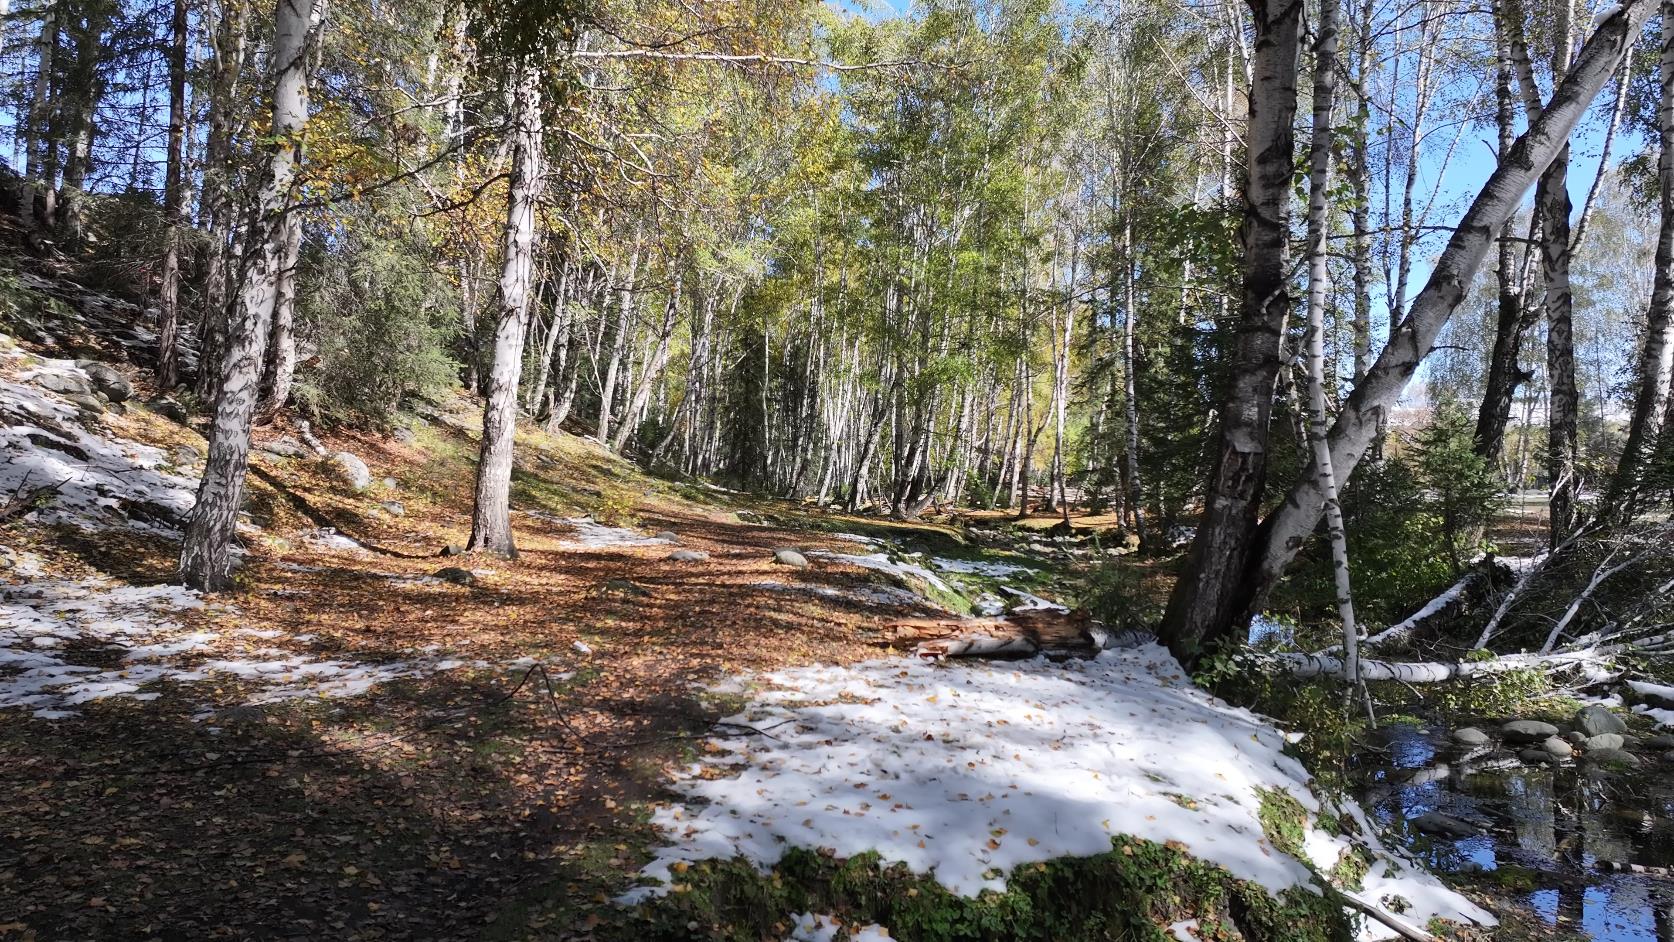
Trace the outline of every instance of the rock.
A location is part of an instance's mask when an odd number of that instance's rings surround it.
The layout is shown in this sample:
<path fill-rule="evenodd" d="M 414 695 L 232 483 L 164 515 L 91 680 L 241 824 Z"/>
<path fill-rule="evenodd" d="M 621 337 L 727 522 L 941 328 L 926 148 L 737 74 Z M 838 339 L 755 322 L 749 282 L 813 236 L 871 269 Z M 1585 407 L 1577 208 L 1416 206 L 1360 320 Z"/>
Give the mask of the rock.
<path fill-rule="evenodd" d="M 1508 741 L 1526 744 L 1540 742 L 1549 737 L 1557 735 L 1559 731 L 1557 727 L 1541 721 L 1527 720 L 1514 720 L 1504 724 L 1501 729 L 1502 734 Z"/>
<path fill-rule="evenodd" d="M 309 453 L 304 446 L 293 438 L 287 436 L 259 443 L 254 447 L 261 452 L 278 457 L 293 458 L 305 456 Z"/>
<path fill-rule="evenodd" d="M 402 426 L 395 429 L 392 437 L 396 442 L 404 444 L 409 444 L 416 440 L 416 432 L 410 427 L 406 426 Z"/>
<path fill-rule="evenodd" d="M 477 581 L 473 573 L 461 567 L 449 566 L 437 570 L 433 573 L 434 577 L 453 584 L 466 587 L 475 586 Z"/>
<path fill-rule="evenodd" d="M 189 416 L 184 407 L 174 400 L 167 397 L 158 397 L 147 403 L 150 410 L 181 425 L 189 424 Z"/>
<path fill-rule="evenodd" d="M 1607 708 L 1598 704 L 1593 704 L 1583 708 L 1576 713 L 1572 720 L 1573 725 L 1589 737 L 1605 734 L 1625 734 L 1628 729 L 1626 723 Z"/>
<path fill-rule="evenodd" d="M 665 558 L 669 561 L 680 562 L 691 562 L 707 560 L 710 557 L 708 553 L 701 551 L 686 549 L 677 550 Z"/>
<path fill-rule="evenodd" d="M 1625 737 L 1619 734 L 1611 733 L 1602 733 L 1588 737 L 1582 745 L 1587 752 L 1604 752 L 1622 751 L 1626 744 Z"/>
<path fill-rule="evenodd" d="M 1642 765 L 1641 760 L 1632 754 L 1621 750 L 1613 749 L 1599 749 L 1587 753 L 1586 757 L 1589 762 L 1602 765 L 1621 768 L 1636 769 Z"/>
<path fill-rule="evenodd" d="M 96 416 L 105 412 L 105 404 L 96 397 L 91 395 L 77 393 L 63 394 L 65 400 L 76 406 L 78 410 L 86 416 Z"/>
<path fill-rule="evenodd" d="M 1647 749 L 1661 751 L 1674 750 L 1674 735 L 1662 734 L 1656 734 L 1642 739 L 1642 745 Z"/>
<path fill-rule="evenodd" d="M 203 454 L 196 446 L 189 444 L 179 444 L 172 451 L 172 461 L 175 465 L 180 466 L 195 464 L 203 460 Z"/>
<path fill-rule="evenodd" d="M 1585 734 L 1578 731 L 1570 731 L 1563 734 L 1565 739 L 1573 745 L 1581 745 L 1586 741 L 1587 737 Z"/>
<path fill-rule="evenodd" d="M 452 544 L 444 546 L 444 548 L 437 554 L 442 557 L 455 557 L 465 555 L 465 548 Z"/>
<path fill-rule="evenodd" d="M 1541 748 L 1550 755 L 1557 758 L 1567 758 L 1573 754 L 1574 748 L 1570 743 L 1556 736 L 1551 736 L 1542 742 Z"/>
<path fill-rule="evenodd" d="M 1519 751 L 1518 756 L 1520 760 L 1529 765 L 1545 765 L 1555 763 L 1558 758 L 1541 748 L 1530 748 Z"/>
<path fill-rule="evenodd" d="M 384 511 L 392 516 L 403 516 L 405 512 L 404 505 L 399 501 L 391 500 L 381 501 L 379 505 Z"/>
<path fill-rule="evenodd" d="M 133 397 L 134 391 L 132 384 L 120 373 L 106 364 L 90 360 L 78 360 L 77 364 L 88 376 L 95 388 L 112 402 L 121 403 Z"/>
<path fill-rule="evenodd" d="M 1466 746 L 1477 746 L 1486 744 L 1490 741 L 1490 737 L 1478 728 L 1472 727 L 1465 727 L 1452 731 L 1451 738 L 1458 744 Z"/>
<path fill-rule="evenodd" d="M 1674 750 L 1666 751 L 1662 756 L 1662 760 L 1666 763 L 1674 764 Z"/>
<path fill-rule="evenodd" d="M 387 489 L 394 489 L 398 487 L 398 481 L 392 476 L 386 476 L 381 481 L 382 486 Z"/>
<path fill-rule="evenodd" d="M 94 388 L 87 378 L 80 374 L 66 371 L 46 371 L 35 374 L 31 379 L 34 384 L 52 392 L 63 394 L 92 395 Z"/>
<path fill-rule="evenodd" d="M 334 473 L 345 483 L 357 492 L 366 490 L 372 484 L 372 476 L 369 468 L 360 458 L 346 451 L 340 451 L 331 455 L 327 461 Z"/>
<path fill-rule="evenodd" d="M 680 543 L 680 538 L 674 531 L 668 530 L 663 530 L 658 532 L 654 535 L 654 539 L 665 541 L 671 543 Z"/>
<path fill-rule="evenodd" d="M 1482 829 L 1471 823 L 1455 817 L 1438 812 L 1430 812 L 1412 820 L 1411 825 L 1417 830 L 1424 833 L 1452 837 L 1470 837 L 1481 833 Z"/>
<path fill-rule="evenodd" d="M 653 593 L 630 580 L 619 578 L 608 579 L 603 585 L 602 591 L 618 593 L 628 597 L 639 598 L 648 597 Z"/>
<path fill-rule="evenodd" d="M 774 560 L 776 564 L 791 566 L 795 568 L 805 568 L 809 567 L 809 562 L 803 554 L 794 549 L 788 548 L 781 548 L 774 551 Z"/>

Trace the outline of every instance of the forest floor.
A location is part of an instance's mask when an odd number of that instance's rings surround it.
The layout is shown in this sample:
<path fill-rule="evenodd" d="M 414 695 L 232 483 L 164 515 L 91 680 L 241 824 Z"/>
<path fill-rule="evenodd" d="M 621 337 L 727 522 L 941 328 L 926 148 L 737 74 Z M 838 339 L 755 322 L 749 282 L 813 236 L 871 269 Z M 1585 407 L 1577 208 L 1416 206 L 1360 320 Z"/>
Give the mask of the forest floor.
<path fill-rule="evenodd" d="M 850 515 L 649 476 L 584 438 L 525 431 L 513 484 L 516 561 L 438 554 L 468 537 L 478 408 L 466 399 L 432 407 L 403 435 L 325 434 L 324 450 L 364 460 L 370 481 L 351 482 L 290 426 L 258 430 L 236 591 L 204 597 L 168 585 L 204 445 L 201 427 L 153 397 L 145 371 L 122 368 L 133 395 L 121 406 L 71 390 L 98 370 L 50 355 L 116 357 L 57 329 L 51 344 L 0 339 L 0 499 L 68 480 L 0 522 L 0 940 L 155 938 L 464 939 L 761 937 L 830 938 L 829 925 L 784 903 L 817 900 L 841 880 L 883 879 L 861 892 L 921 920 L 903 938 L 1009 937 L 979 920 L 1057 918 L 1019 913 L 1052 897 L 989 894 L 986 911 L 946 898 L 943 910 L 912 910 L 911 897 L 944 892 L 921 875 L 967 873 L 962 891 L 1041 877 L 1088 938 L 1111 912 L 1074 913 L 1090 878 L 1157 905 L 1119 916 L 1154 936 L 1228 938 L 1192 906 L 1259 907 L 1271 926 L 1321 914 L 1318 898 L 1295 888 L 1346 862 L 1368 892 L 1400 892 L 1422 912 L 1473 911 L 1427 877 L 1360 857 L 1365 828 L 1325 834 L 1326 813 L 1275 727 L 1199 692 L 1159 648 L 1110 653 L 1079 667 L 937 669 L 887 655 L 896 621 L 1068 601 L 1079 569 L 1110 551 L 1045 544 L 1033 526 L 999 544 L 975 545 L 968 535 L 1003 525 L 997 516 L 913 523 Z M 807 826 L 806 890 L 775 896 L 780 880 L 709 872 L 710 911 L 748 916 L 734 925 L 678 915 L 653 927 L 618 899 L 646 875 L 679 880 L 707 848 L 770 860 L 749 821 L 783 835 Z M 888 776 L 935 821 L 920 839 L 850 827 L 879 801 L 877 763 L 899 765 Z M 862 849 L 886 845 L 893 859 L 922 858 L 913 873 L 873 869 Z M 709 784 L 718 799 L 683 819 L 681 806 Z M 1341 908 L 1328 905 L 1305 937 L 1325 938 Z M 855 783 L 825 770 L 842 759 L 866 765 Z M 996 811 L 1031 776 L 1040 795 Z M 1192 861 L 1193 854 L 1239 872 L 1236 884 Z M 814 808 L 796 789 L 842 787 Z M 777 563 L 782 548 L 808 556 L 807 567 Z M 1140 580 L 1165 585 L 1166 568 L 1147 564 Z M 1048 869 L 1060 856 L 1092 861 L 1082 869 Z M 783 773 L 777 792 L 746 786 Z M 1070 787 L 1064 768 L 1092 773 Z M 830 871 L 830 855 L 860 867 Z"/>

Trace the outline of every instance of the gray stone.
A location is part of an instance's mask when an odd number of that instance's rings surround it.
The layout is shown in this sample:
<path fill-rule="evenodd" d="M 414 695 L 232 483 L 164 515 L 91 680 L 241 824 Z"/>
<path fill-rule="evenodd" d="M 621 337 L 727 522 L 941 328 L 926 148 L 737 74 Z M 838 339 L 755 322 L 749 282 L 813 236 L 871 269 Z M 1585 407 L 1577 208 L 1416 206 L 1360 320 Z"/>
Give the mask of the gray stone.
<path fill-rule="evenodd" d="M 1637 769 L 1642 765 L 1641 760 L 1632 754 L 1621 750 L 1609 749 L 1600 749 L 1589 752 L 1586 757 L 1589 762 L 1602 765 L 1622 768 Z"/>
<path fill-rule="evenodd" d="M 175 447 L 172 454 L 172 462 L 177 466 L 187 466 L 199 463 L 203 460 L 203 456 L 198 448 L 190 444 L 180 444 Z"/>
<path fill-rule="evenodd" d="M 412 443 L 416 438 L 416 433 L 411 427 L 403 426 L 395 429 L 392 437 L 399 443 L 406 444 Z"/>
<path fill-rule="evenodd" d="M 1593 704 L 1583 708 L 1576 713 L 1572 721 L 1575 727 L 1590 737 L 1602 734 L 1625 734 L 1628 730 L 1626 723 L 1607 708 L 1598 704 Z"/>
<path fill-rule="evenodd" d="M 172 399 L 165 397 L 158 397 L 147 403 L 150 410 L 181 425 L 189 424 L 189 415 L 181 404 Z"/>
<path fill-rule="evenodd" d="M 452 544 L 446 545 L 438 554 L 440 557 L 455 557 L 464 555 L 466 551 L 463 547 Z"/>
<path fill-rule="evenodd" d="M 774 560 L 777 564 L 790 566 L 796 568 L 807 568 L 809 563 L 806 557 L 797 550 L 789 548 L 781 548 L 774 551 Z"/>
<path fill-rule="evenodd" d="M 1472 727 L 1464 727 L 1453 731 L 1451 735 L 1453 741 L 1461 745 L 1468 746 L 1484 745 L 1490 741 L 1490 737 L 1478 728 Z"/>
<path fill-rule="evenodd" d="M 1563 734 L 1565 739 L 1573 745 L 1581 745 L 1586 741 L 1587 737 L 1585 734 L 1578 731 L 1570 731 Z"/>
<path fill-rule="evenodd" d="M 256 444 L 256 449 L 264 453 L 279 457 L 293 458 L 302 457 L 310 453 L 308 449 L 295 439 L 287 436 Z"/>
<path fill-rule="evenodd" d="M 379 505 L 384 511 L 392 516 L 400 516 L 404 515 L 405 511 L 404 505 L 399 501 L 391 500 L 381 501 Z"/>
<path fill-rule="evenodd" d="M 1657 734 L 1645 738 L 1641 743 L 1645 748 L 1659 751 L 1674 750 L 1674 735 L 1662 734 Z"/>
<path fill-rule="evenodd" d="M 371 486 L 372 480 L 370 469 L 360 458 L 346 451 L 340 451 L 331 455 L 327 460 L 330 467 L 337 476 L 357 492 L 365 490 Z"/>
<path fill-rule="evenodd" d="M 671 543 L 680 543 L 679 537 L 674 531 L 668 530 L 663 530 L 658 532 L 654 536 L 655 539 L 665 541 Z"/>
<path fill-rule="evenodd" d="M 105 412 L 105 404 L 95 396 L 78 393 L 63 394 L 65 400 L 76 406 L 78 410 L 86 415 L 98 415 Z"/>
<path fill-rule="evenodd" d="M 382 486 L 387 489 L 394 489 L 398 487 L 398 481 L 392 476 L 386 476 L 381 481 Z"/>
<path fill-rule="evenodd" d="M 1574 748 L 1571 744 L 1556 736 L 1546 738 L 1542 743 L 1540 747 L 1552 756 L 1559 758 L 1567 758 L 1573 754 Z"/>
<path fill-rule="evenodd" d="M 119 372 L 106 364 L 89 360 L 78 360 L 77 364 L 88 376 L 95 388 L 113 402 L 123 402 L 133 397 L 134 391 L 132 384 Z"/>
<path fill-rule="evenodd" d="M 433 573 L 434 577 L 453 584 L 468 587 L 476 585 L 476 577 L 469 570 L 455 566 L 448 566 L 437 570 Z"/>
<path fill-rule="evenodd" d="M 1662 756 L 1662 760 L 1667 763 L 1674 764 L 1674 750 L 1666 751 Z"/>
<path fill-rule="evenodd" d="M 1524 763 L 1532 765 L 1545 765 L 1555 763 L 1558 758 L 1541 748 L 1530 748 L 1519 751 L 1518 756 Z"/>
<path fill-rule="evenodd" d="M 1602 733 L 1588 737 L 1582 747 L 1588 752 L 1611 751 L 1622 751 L 1626 744 L 1624 735 L 1612 733 Z"/>
<path fill-rule="evenodd" d="M 50 371 L 37 374 L 30 379 L 34 384 L 55 393 L 68 394 L 91 395 L 94 389 L 89 380 L 77 373 L 69 372 Z"/>
<path fill-rule="evenodd" d="M 707 560 L 710 557 L 708 553 L 701 551 L 686 549 L 673 551 L 666 559 L 670 561 L 681 562 L 691 562 Z"/>
<path fill-rule="evenodd" d="M 1541 721 L 1527 720 L 1514 720 L 1504 724 L 1501 730 L 1502 734 L 1508 741 L 1525 744 L 1540 742 L 1551 736 L 1557 735 L 1559 731 L 1557 727 Z"/>
<path fill-rule="evenodd" d="M 1454 837 L 1470 837 L 1481 833 L 1482 829 L 1467 821 L 1439 812 L 1430 812 L 1411 820 L 1412 827 L 1423 833 Z"/>

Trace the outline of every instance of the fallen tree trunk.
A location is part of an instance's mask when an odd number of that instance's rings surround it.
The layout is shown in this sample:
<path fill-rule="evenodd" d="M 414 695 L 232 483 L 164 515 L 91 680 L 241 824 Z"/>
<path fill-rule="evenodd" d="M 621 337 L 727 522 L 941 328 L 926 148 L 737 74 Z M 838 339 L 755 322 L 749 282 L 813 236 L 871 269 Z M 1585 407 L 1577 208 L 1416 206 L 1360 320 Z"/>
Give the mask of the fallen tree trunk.
<path fill-rule="evenodd" d="M 1615 646 L 1549 654 L 1513 654 L 1485 660 L 1452 662 L 1403 662 L 1364 660 L 1360 663 L 1360 675 L 1364 681 L 1396 681 L 1408 683 L 1434 683 L 1530 668 L 1548 671 L 1602 664 L 1609 657 L 1623 650 Z M 1341 658 L 1333 656 L 1291 653 L 1261 656 L 1295 678 L 1345 677 L 1346 666 Z"/>

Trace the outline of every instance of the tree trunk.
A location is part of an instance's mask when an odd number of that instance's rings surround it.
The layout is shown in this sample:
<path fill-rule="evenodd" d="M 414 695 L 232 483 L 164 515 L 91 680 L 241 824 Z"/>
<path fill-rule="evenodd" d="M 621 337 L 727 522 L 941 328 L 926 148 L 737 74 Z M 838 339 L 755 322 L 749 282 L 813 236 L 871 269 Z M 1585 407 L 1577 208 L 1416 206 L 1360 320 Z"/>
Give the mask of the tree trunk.
<path fill-rule="evenodd" d="M 214 36 L 214 66 L 207 111 L 208 128 L 200 208 L 209 237 L 209 252 L 205 262 L 205 288 L 197 328 L 199 370 L 195 390 L 204 401 L 214 400 L 219 380 L 219 370 L 214 367 L 219 362 L 230 316 L 229 303 L 232 270 L 236 263 L 233 246 L 238 214 L 235 208 L 232 158 L 233 122 L 237 109 L 234 101 L 245 56 L 248 0 L 231 0 L 223 5 Z"/>
<path fill-rule="evenodd" d="M 243 281 L 238 316 L 231 325 L 221 368 L 220 390 L 211 427 L 205 470 L 180 556 L 179 575 L 186 584 L 205 590 L 220 590 L 231 585 L 232 548 L 241 501 L 262 364 L 283 260 L 285 225 L 301 155 L 302 133 L 308 119 L 307 74 L 309 34 L 317 22 L 317 0 L 278 0 L 273 45 L 274 88 L 272 110 L 272 141 L 248 241 L 248 272 Z"/>
<path fill-rule="evenodd" d="M 1636 374 L 1637 385 L 1626 439 L 1603 506 L 1623 520 L 1631 517 L 1645 456 L 1665 434 L 1670 388 L 1674 375 L 1674 0 L 1663 0 L 1659 73 L 1658 142 L 1660 148 L 1658 170 L 1660 224 L 1655 259 L 1654 282 Z"/>
<path fill-rule="evenodd" d="M 1221 412 L 1215 468 L 1208 482 L 1203 517 L 1165 615 L 1160 637 L 1181 661 L 1193 663 L 1206 646 L 1229 632 L 1239 614 L 1238 586 L 1254 546 L 1258 512 L 1266 485 L 1270 417 L 1290 300 L 1285 260 L 1289 226 L 1298 56 L 1303 0 L 1263 0 L 1252 4 L 1256 30 L 1248 132 L 1248 174 L 1243 229 L 1244 260 L 1241 307 L 1228 387 Z"/>
<path fill-rule="evenodd" d="M 294 212 L 287 215 L 283 237 L 283 249 L 278 277 L 274 313 L 271 325 L 268 352 L 263 371 L 262 396 L 257 415 L 270 419 L 285 408 L 289 398 L 296 362 L 296 351 L 294 327 L 297 290 L 297 271 L 302 235 L 300 217 Z"/>
<path fill-rule="evenodd" d="M 1573 338 L 1573 300 L 1570 282 L 1570 218 L 1572 207 L 1568 189 L 1569 146 L 1566 141 L 1540 179 L 1535 201 L 1540 224 L 1544 307 L 1547 324 L 1547 366 L 1549 390 L 1547 468 L 1551 490 L 1549 502 L 1549 545 L 1556 545 L 1572 528 L 1579 491 L 1578 403 Z M 1569 61 L 1572 0 L 1560 0 L 1552 62 L 1554 84 L 1560 82 Z"/>
<path fill-rule="evenodd" d="M 1358 687 L 1358 632 L 1354 610 L 1345 524 L 1338 497 L 1338 482 L 1330 455 L 1325 387 L 1324 312 L 1330 288 L 1329 259 L 1327 249 L 1332 123 L 1335 90 L 1339 20 L 1337 0 L 1319 0 L 1315 52 L 1307 230 L 1308 253 L 1307 346 L 1309 417 L 1307 437 L 1323 497 L 1332 555 L 1334 582 L 1344 642 L 1347 683 Z"/>
<path fill-rule="evenodd" d="M 536 209 L 544 183 L 543 155 L 544 139 L 540 85 L 542 71 L 533 61 L 520 62 L 514 74 L 511 176 L 504 227 L 502 271 L 499 282 L 499 305 L 476 485 L 472 529 L 468 547 L 514 558 L 516 551 L 509 515 L 509 495 L 514 455 L 517 400 L 529 306 L 536 233 Z"/>
<path fill-rule="evenodd" d="M 186 78 L 188 37 L 187 0 L 173 0 L 171 39 L 168 56 L 170 103 L 163 209 L 167 225 L 159 293 L 158 387 L 165 393 L 173 389 L 178 381 L 178 360 L 180 249 L 185 221 L 184 148 L 186 113 Z"/>
<path fill-rule="evenodd" d="M 51 106 L 53 65 L 56 54 L 61 14 L 59 7 L 60 0 L 49 0 L 44 8 L 41 31 L 37 45 L 37 65 L 31 102 L 27 112 L 23 143 L 25 185 L 20 203 L 20 215 L 25 232 L 36 226 L 36 203 L 52 185 L 52 180 L 44 180 L 45 162 L 44 148 L 47 135 L 48 114 Z"/>
<path fill-rule="evenodd" d="M 636 232 L 633 251 L 630 257 L 626 278 L 621 283 L 618 302 L 618 316 L 616 330 L 600 394 L 597 437 L 601 444 L 608 444 L 615 394 L 622 363 L 631 338 L 633 309 L 635 301 L 635 284 L 641 258 L 640 233 Z"/>
<path fill-rule="evenodd" d="M 1332 460 L 1339 480 L 1347 481 L 1370 445 L 1388 411 L 1392 409 L 1469 288 L 1498 231 L 1567 140 L 1572 130 L 1619 64 L 1626 50 L 1656 5 L 1648 0 L 1630 0 L 1603 19 L 1546 108 L 1502 159 L 1468 209 L 1433 267 L 1431 274 L 1365 378 L 1344 404 L 1330 434 Z M 1304 475 L 1264 525 L 1263 547 L 1252 571 L 1240 575 L 1239 600 L 1222 631 L 1229 630 L 1283 573 L 1319 520 L 1324 500 L 1315 474 Z"/>

